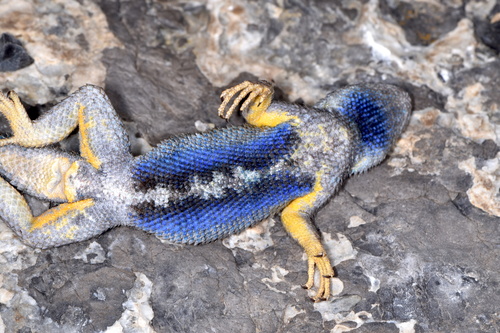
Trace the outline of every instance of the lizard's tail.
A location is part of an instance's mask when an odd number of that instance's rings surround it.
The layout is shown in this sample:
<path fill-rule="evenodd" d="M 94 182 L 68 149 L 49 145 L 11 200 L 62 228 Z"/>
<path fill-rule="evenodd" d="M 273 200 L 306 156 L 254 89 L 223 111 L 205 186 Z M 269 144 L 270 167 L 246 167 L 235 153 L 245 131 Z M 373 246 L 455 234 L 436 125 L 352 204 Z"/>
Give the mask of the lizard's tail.
<path fill-rule="evenodd" d="M 360 84 L 346 87 L 331 93 L 317 103 L 314 107 L 324 109 L 341 115 L 346 118 L 354 130 L 358 131 L 359 139 L 358 150 L 351 171 L 353 173 L 361 173 L 376 165 L 382 161 L 400 135 L 407 123 L 411 112 L 411 101 L 409 95 L 403 89 L 387 84 Z"/>

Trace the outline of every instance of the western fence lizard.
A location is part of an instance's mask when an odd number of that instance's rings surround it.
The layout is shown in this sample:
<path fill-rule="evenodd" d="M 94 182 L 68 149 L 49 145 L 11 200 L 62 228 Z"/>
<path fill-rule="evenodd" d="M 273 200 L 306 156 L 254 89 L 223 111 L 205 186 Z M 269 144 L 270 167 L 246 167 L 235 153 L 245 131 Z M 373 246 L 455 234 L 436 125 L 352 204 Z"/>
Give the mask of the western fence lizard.
<path fill-rule="evenodd" d="M 320 272 L 320 283 L 314 300 L 328 299 L 330 292 L 330 280 L 334 272 L 316 229 L 311 222 L 311 215 L 332 196 L 347 176 L 367 170 L 382 161 L 404 128 L 411 110 L 409 95 L 395 86 L 383 84 L 362 84 L 350 86 L 330 93 L 311 108 L 272 100 L 273 90 L 270 84 L 263 81 L 257 83 L 245 82 L 223 92 L 219 115 L 227 120 L 240 105 L 248 125 L 223 128 L 200 134 L 190 134 L 166 140 L 144 156 L 134 157 L 130 154 L 127 134 L 103 90 L 91 85 L 85 85 L 35 121 L 29 119 L 16 93 L 11 92 L 8 97 L 0 94 L 0 111 L 7 119 L 14 135 L 0 140 L 0 198 L 0 216 L 26 244 L 43 249 L 89 239 L 119 225 L 134 226 L 176 243 L 197 244 L 209 242 L 237 233 L 280 211 L 284 227 L 303 248 L 308 258 L 308 280 L 304 287 L 312 288 L 315 270 Z M 61 141 L 79 126 L 80 156 L 45 146 Z M 20 191 L 58 205 L 35 217 Z"/>

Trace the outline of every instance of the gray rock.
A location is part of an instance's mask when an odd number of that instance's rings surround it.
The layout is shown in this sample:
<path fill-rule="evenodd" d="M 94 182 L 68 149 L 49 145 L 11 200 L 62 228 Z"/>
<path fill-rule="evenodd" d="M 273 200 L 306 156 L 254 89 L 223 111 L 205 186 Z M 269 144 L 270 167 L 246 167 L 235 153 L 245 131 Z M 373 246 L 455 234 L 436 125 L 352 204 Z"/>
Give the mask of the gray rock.
<path fill-rule="evenodd" d="M 373 170 L 348 180 L 342 190 L 317 214 L 316 221 L 335 265 L 334 296 L 329 302 L 312 303 L 300 285 L 306 281 L 306 266 L 301 248 L 287 235 L 277 218 L 224 241 L 197 247 L 165 244 L 150 234 L 128 228 L 116 228 L 93 240 L 44 251 L 23 247 L 4 224 L 0 222 L 0 331 L 98 332 L 115 329 L 127 332 L 346 332 L 499 332 L 499 247 L 500 126 L 499 61 L 490 29 L 478 29 L 474 22 L 490 22 L 497 12 L 494 1 L 458 3 L 450 0 L 439 4 L 381 1 L 338 2 L 324 1 L 235 1 L 185 2 L 98 0 L 65 8 L 65 4 L 40 4 L 40 12 L 66 13 L 62 22 L 48 30 L 30 32 L 35 36 L 55 36 L 69 40 L 102 61 L 74 59 L 77 76 L 94 66 L 93 78 L 101 76 L 106 90 L 137 144 L 155 144 L 169 136 L 196 131 L 195 121 L 225 126 L 217 116 L 218 96 L 225 86 L 247 79 L 274 79 L 281 98 L 310 105 L 329 90 L 360 81 L 396 83 L 406 88 L 412 95 L 414 110 L 410 125 L 389 158 Z M 47 93 L 37 102 L 34 81 L 26 86 L 26 75 L 12 76 L 2 88 L 15 88 L 18 81 L 31 104 L 54 102 L 59 94 L 74 90 L 81 80 L 54 80 L 53 72 Z M 93 41 L 91 30 L 80 21 L 90 10 L 97 19 L 104 14 L 109 25 L 96 24 L 99 36 L 111 36 L 100 51 Z M 40 44 L 49 49 L 54 46 L 47 37 L 29 41 L 25 38 L 27 48 Z M 37 63 L 44 62 L 43 54 L 31 53 Z M 83 35 L 73 40 L 75 30 Z M 97 71 L 103 66 L 105 75 Z"/>

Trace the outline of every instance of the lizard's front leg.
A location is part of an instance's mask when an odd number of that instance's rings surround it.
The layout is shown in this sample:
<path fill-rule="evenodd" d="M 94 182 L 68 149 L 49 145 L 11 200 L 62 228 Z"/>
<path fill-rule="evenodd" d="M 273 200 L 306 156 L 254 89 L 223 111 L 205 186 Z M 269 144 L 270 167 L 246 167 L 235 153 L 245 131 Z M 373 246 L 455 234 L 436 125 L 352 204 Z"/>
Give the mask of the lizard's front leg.
<path fill-rule="evenodd" d="M 226 90 L 221 95 L 222 102 L 218 110 L 219 116 L 225 119 L 229 119 L 233 113 L 238 107 L 240 102 L 244 101 L 240 108 L 245 119 L 248 123 L 254 126 L 259 127 L 267 126 L 268 127 L 273 127 L 285 122 L 292 120 L 298 120 L 297 116 L 291 116 L 284 110 L 276 110 L 270 111 L 268 110 L 272 102 L 274 91 L 272 84 L 266 81 L 260 81 L 256 83 L 246 81 L 242 83 Z M 228 104 L 232 102 L 228 109 Z"/>
<path fill-rule="evenodd" d="M 312 298 L 315 301 L 327 300 L 330 296 L 331 290 L 331 283 L 330 279 L 334 276 L 334 272 L 327 254 L 322 244 L 317 231 L 310 221 L 309 216 L 315 209 L 319 202 L 324 202 L 323 197 L 322 188 L 318 180 L 313 192 L 294 200 L 281 212 L 281 219 L 285 228 L 289 233 L 303 248 L 308 258 L 308 279 L 306 283 L 303 287 L 309 289 L 313 287 L 314 283 L 314 275 L 316 268 L 319 272 L 320 282 L 316 295 Z"/>
<path fill-rule="evenodd" d="M 312 299 L 316 301 L 328 299 L 330 295 L 330 279 L 335 275 L 329 259 L 317 232 L 309 219 L 309 215 L 330 195 L 322 189 L 320 182 L 321 177 L 317 175 L 317 184 L 312 192 L 304 196 L 291 201 L 283 210 L 281 214 L 281 219 L 285 228 L 289 233 L 304 249 L 308 258 L 308 279 L 304 287 L 308 289 L 312 288 L 314 284 L 314 274 L 317 268 L 320 274 L 320 282 L 317 293 Z M 246 81 L 223 92 L 221 96 L 223 100 L 219 108 L 219 115 L 227 120 L 244 99 L 241 108 L 243 115 L 249 124 L 259 127 L 264 126 L 272 127 L 285 122 L 290 122 L 294 124 L 299 124 L 300 120 L 297 116 L 291 115 L 285 110 L 278 107 L 270 108 L 273 95 L 273 88 L 268 82 L 262 81 L 255 83 Z"/>
<path fill-rule="evenodd" d="M 241 112 L 249 108 L 252 112 L 259 113 L 265 112 L 269 106 L 273 98 L 274 90 L 271 83 L 262 80 L 257 83 L 254 83 L 249 81 L 245 81 L 235 86 L 223 91 L 221 95 L 222 102 L 218 110 L 219 116 L 225 119 L 229 119 L 240 103 L 245 100 L 240 108 Z M 226 108 L 233 97 L 235 97 L 234 101 L 226 111 Z"/>

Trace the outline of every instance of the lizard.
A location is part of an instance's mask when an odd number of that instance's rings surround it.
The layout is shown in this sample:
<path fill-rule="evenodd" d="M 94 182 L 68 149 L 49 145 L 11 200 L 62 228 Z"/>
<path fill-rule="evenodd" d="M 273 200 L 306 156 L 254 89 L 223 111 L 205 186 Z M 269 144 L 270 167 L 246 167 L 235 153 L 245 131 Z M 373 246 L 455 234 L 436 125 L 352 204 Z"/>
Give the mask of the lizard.
<path fill-rule="evenodd" d="M 135 157 L 130 154 L 128 134 L 103 89 L 93 85 L 85 85 L 35 120 L 29 118 L 17 94 L 11 91 L 7 96 L 0 93 L 0 112 L 7 120 L 13 135 L 0 137 L 0 217 L 27 245 L 44 249 L 86 240 L 96 236 L 115 226 L 134 226 L 174 243 L 199 244 L 210 242 L 238 233 L 279 212 L 285 230 L 300 244 L 307 256 L 307 280 L 303 287 L 309 289 L 318 286 L 313 301 L 327 300 L 331 295 L 331 281 L 334 271 L 318 231 L 313 223 L 313 214 L 327 202 L 350 175 L 363 173 L 383 160 L 407 124 L 411 110 L 411 99 L 404 90 L 393 85 L 364 83 L 345 87 L 329 93 L 311 107 L 273 100 L 273 85 L 265 81 L 246 81 L 223 91 L 218 114 L 228 120 L 236 109 L 240 111 L 248 124 L 214 129 L 208 132 L 182 135 L 167 139 L 146 154 Z M 53 147 L 78 127 L 80 154 L 66 152 Z M 55 205 L 38 216 L 34 216 L 23 194 L 27 194 Z M 319 286 L 315 279 L 315 272 L 319 272 Z"/>

